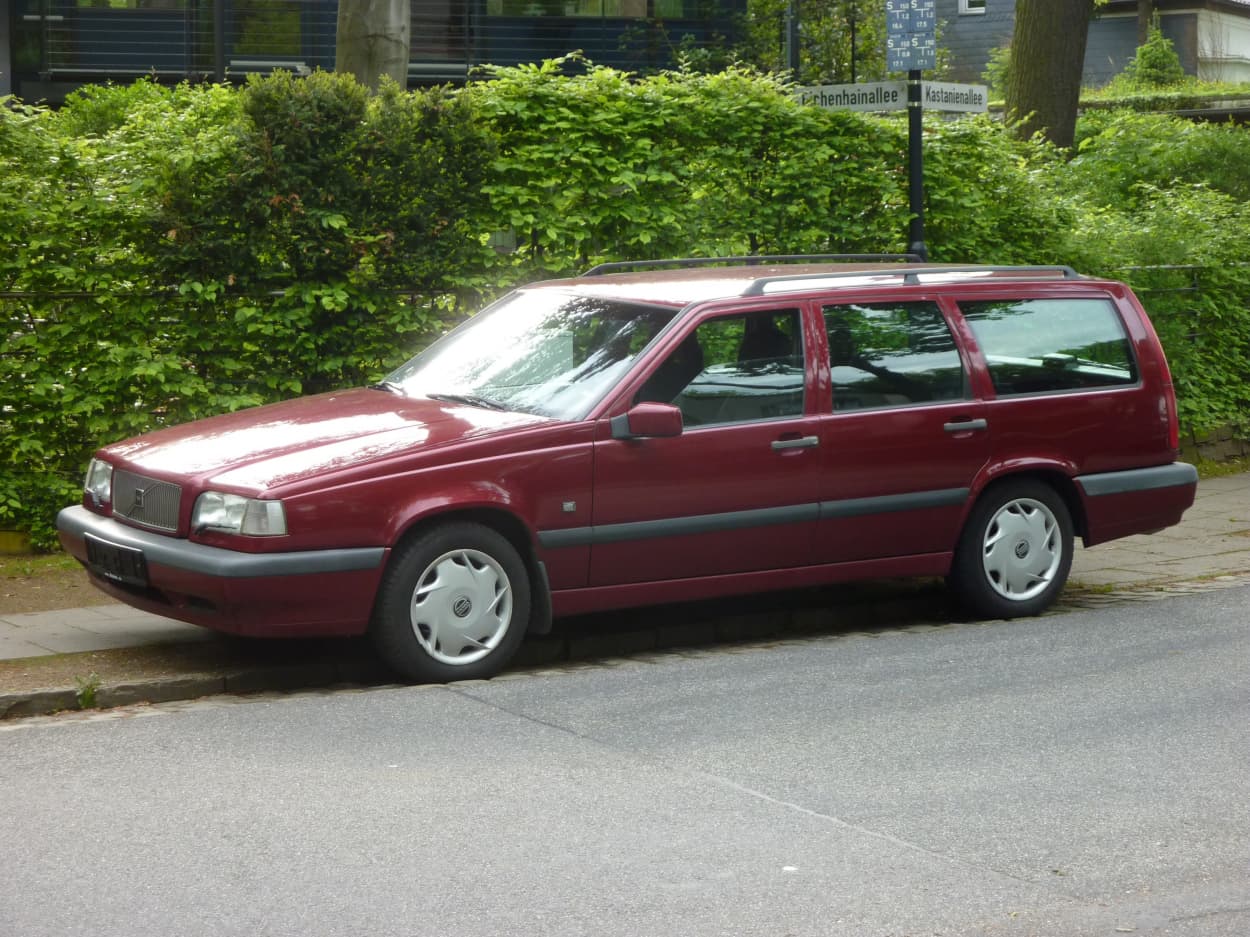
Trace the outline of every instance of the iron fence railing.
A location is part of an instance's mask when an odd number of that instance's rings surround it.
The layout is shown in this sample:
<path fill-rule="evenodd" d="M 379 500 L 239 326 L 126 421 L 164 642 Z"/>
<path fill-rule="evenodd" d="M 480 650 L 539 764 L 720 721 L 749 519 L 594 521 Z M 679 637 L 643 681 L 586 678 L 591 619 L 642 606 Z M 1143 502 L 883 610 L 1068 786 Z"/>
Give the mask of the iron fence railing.
<path fill-rule="evenodd" d="M 165 78 L 232 80 L 281 68 L 301 73 L 334 67 L 337 0 L 16 0 L 15 71 L 51 80 L 106 80 L 152 75 Z M 477 66 L 538 61 L 580 51 L 597 63 L 636 70 L 670 65 L 678 47 L 715 45 L 733 31 L 733 16 L 746 0 L 725 0 L 720 4 L 689 0 L 411 0 L 409 80 L 415 84 L 463 79 Z"/>

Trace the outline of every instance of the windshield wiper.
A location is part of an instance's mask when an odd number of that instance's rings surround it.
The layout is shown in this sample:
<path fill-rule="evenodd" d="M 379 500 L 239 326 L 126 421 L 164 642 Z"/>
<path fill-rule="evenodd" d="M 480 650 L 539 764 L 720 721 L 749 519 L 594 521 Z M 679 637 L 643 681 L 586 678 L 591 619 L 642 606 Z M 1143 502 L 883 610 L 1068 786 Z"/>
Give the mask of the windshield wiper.
<path fill-rule="evenodd" d="M 461 403 L 481 408 L 498 411 L 508 411 L 508 407 L 497 401 L 477 395 L 467 394 L 441 393 L 432 393 L 425 395 L 432 399 L 456 403 Z"/>
<path fill-rule="evenodd" d="M 386 391 L 395 394 L 404 396 L 402 386 L 394 382 L 384 380 L 370 385 L 370 389 Z"/>

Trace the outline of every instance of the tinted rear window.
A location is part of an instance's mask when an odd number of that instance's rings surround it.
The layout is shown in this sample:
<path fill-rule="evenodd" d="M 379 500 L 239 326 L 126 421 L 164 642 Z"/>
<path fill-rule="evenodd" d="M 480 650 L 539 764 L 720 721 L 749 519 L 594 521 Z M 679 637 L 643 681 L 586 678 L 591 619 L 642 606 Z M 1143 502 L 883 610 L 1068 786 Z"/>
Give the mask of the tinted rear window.
<path fill-rule="evenodd" d="M 1124 327 L 1112 302 L 1104 299 L 1024 299 L 983 302 L 960 302 L 960 308 L 984 353 L 997 395 L 1030 394 L 1136 384 L 1139 374 Z"/>

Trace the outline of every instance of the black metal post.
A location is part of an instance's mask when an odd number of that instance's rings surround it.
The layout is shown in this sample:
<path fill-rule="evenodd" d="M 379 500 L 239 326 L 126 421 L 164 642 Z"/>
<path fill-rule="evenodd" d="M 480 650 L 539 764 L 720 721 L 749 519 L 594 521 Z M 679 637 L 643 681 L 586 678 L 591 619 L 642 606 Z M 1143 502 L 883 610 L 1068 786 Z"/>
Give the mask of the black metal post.
<path fill-rule="evenodd" d="M 852 84 L 857 83 L 857 12 L 856 3 L 852 0 L 850 7 L 850 20 L 849 24 L 850 42 L 850 80 Z"/>
<path fill-rule="evenodd" d="M 225 0 L 213 0 L 213 44 L 214 80 L 219 83 L 224 83 L 226 76 L 226 68 L 225 29 L 226 21 Z"/>
<path fill-rule="evenodd" d="M 787 5 L 785 17 L 785 50 L 787 65 L 793 80 L 798 80 L 800 65 L 799 26 L 799 0 L 791 0 Z"/>
<path fill-rule="evenodd" d="M 908 151 L 909 171 L 909 205 L 911 216 L 909 228 L 909 252 L 919 255 L 923 261 L 928 259 L 925 243 L 924 216 L 923 131 L 922 74 L 920 70 L 913 69 L 908 72 L 908 117 L 909 139 Z"/>

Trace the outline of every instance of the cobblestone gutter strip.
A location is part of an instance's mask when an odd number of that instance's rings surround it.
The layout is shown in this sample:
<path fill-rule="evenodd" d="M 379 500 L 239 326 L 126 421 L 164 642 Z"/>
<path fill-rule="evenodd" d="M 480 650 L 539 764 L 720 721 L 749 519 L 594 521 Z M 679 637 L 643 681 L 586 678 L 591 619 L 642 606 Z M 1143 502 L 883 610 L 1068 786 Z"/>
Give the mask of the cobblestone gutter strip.
<path fill-rule="evenodd" d="M 930 633 L 962 623 L 939 584 L 909 582 L 830 588 L 820 601 L 760 606 L 729 614 L 723 607 L 671 607 L 582 620 L 546 636 L 527 639 L 505 677 L 619 663 L 621 659 L 645 659 L 685 653 L 724 653 L 778 640 Z M 0 720 L 20 720 L 77 710 L 99 710 L 196 699 L 211 696 L 287 692 L 331 687 L 341 689 L 394 684 L 394 675 L 373 658 L 364 644 L 357 644 L 354 652 L 321 653 L 289 662 L 247 664 L 214 662 L 197 669 L 192 655 L 181 674 L 162 673 L 149 677 L 132 671 L 115 680 L 107 676 L 107 663 L 110 652 L 61 656 L 60 685 L 12 692 L 0 690 Z M 1249 572 L 1135 588 L 1118 587 L 1111 592 L 1074 585 L 1047 614 L 1051 615 L 1130 602 L 1150 601 L 1250 584 Z M 74 659 L 88 657 L 106 675 L 93 681 L 83 675 L 84 665 Z"/>

